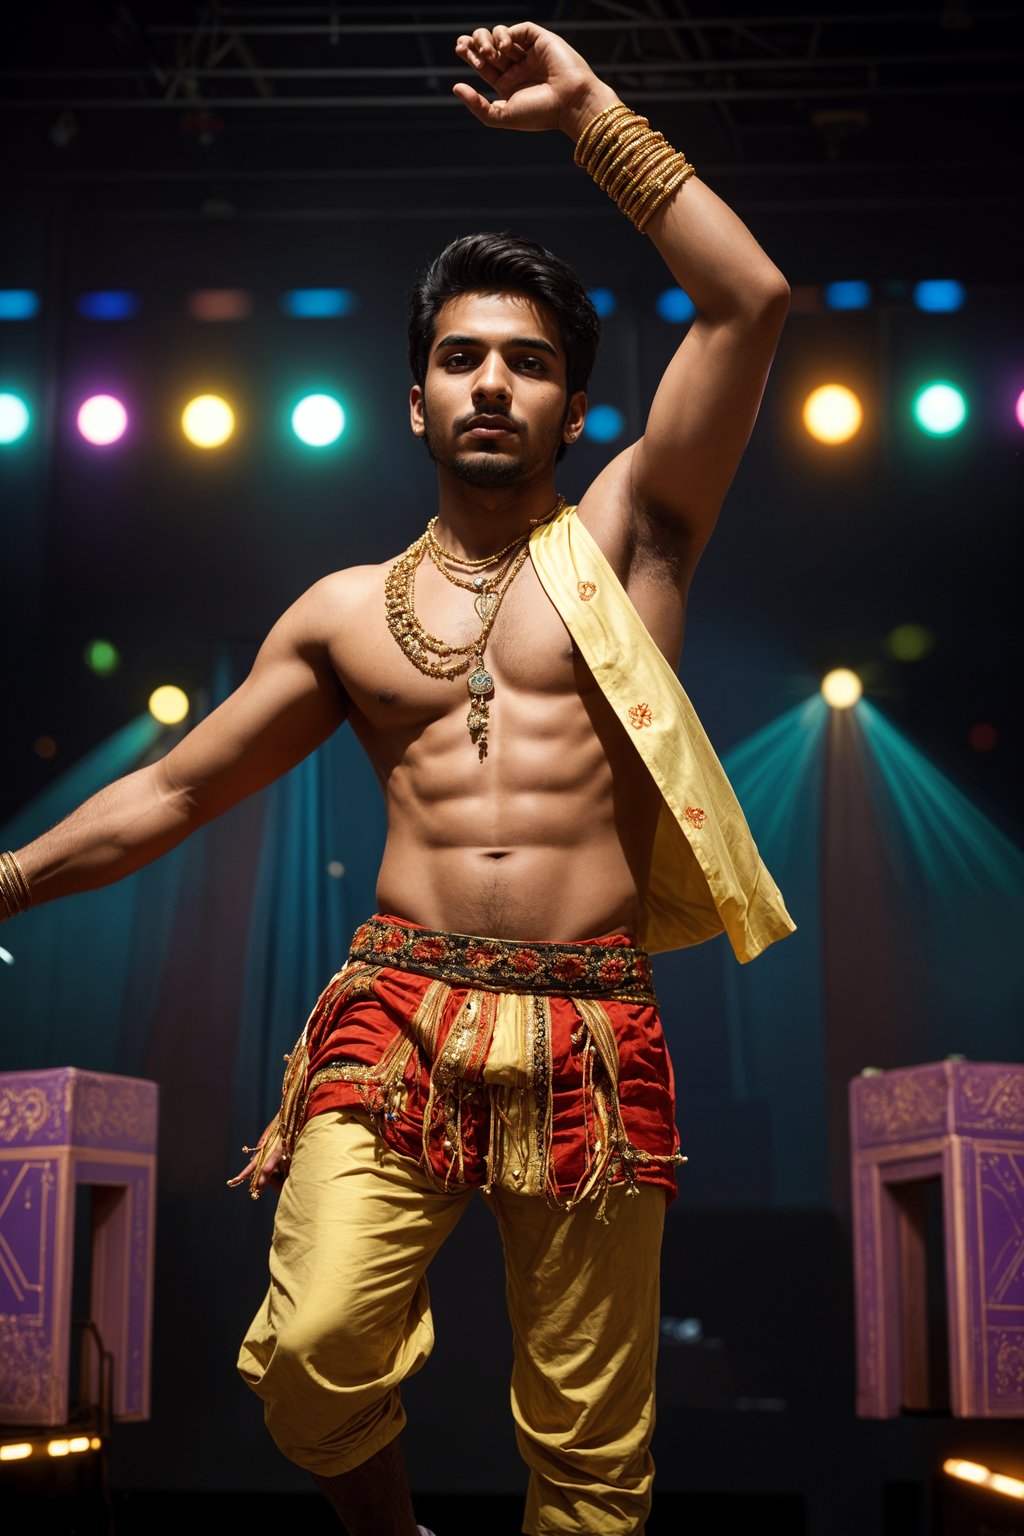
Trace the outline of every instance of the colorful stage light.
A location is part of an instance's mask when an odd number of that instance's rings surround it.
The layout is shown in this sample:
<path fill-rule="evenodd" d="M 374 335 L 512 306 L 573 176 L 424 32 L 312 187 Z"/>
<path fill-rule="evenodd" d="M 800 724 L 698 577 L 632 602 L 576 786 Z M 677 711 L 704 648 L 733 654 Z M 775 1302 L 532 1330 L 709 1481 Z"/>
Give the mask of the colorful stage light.
<path fill-rule="evenodd" d="M 89 398 L 79 408 L 77 419 L 78 429 L 84 439 L 94 446 L 108 446 L 119 440 L 127 430 L 128 418 L 124 405 L 115 397 L 108 395 L 97 395 Z"/>
<path fill-rule="evenodd" d="M 29 409 L 22 397 L 12 392 L 0 392 L 0 445 L 10 445 L 20 440 L 28 431 L 31 420 Z"/>
<path fill-rule="evenodd" d="M 917 282 L 913 291 L 913 300 L 918 309 L 931 313 L 945 313 L 957 311 L 963 306 L 965 299 L 965 291 L 959 282 L 949 279 L 934 279 Z"/>
<path fill-rule="evenodd" d="M 885 639 L 885 647 L 889 655 L 900 661 L 914 661 L 922 659 L 934 648 L 935 639 L 933 633 L 926 627 L 912 622 L 896 626 Z"/>
<path fill-rule="evenodd" d="M 1023 389 L 1017 398 L 1015 406 L 1015 413 L 1018 424 L 1024 429 L 1024 391 Z"/>
<path fill-rule="evenodd" d="M 111 290 L 90 292 L 80 295 L 75 306 L 81 318 L 96 321 L 119 321 L 131 319 L 137 316 L 141 309 L 141 301 L 138 295 L 130 291 Z"/>
<path fill-rule="evenodd" d="M 857 674 L 850 669 L 841 668 L 830 671 L 821 682 L 821 692 L 826 702 L 834 709 L 846 709 L 855 705 L 862 696 L 863 686 Z"/>
<path fill-rule="evenodd" d="M 869 284 L 862 280 L 835 281 L 824 286 L 823 294 L 825 306 L 833 310 L 861 310 L 869 307 L 872 299 L 872 291 Z"/>
<path fill-rule="evenodd" d="M 676 287 L 665 290 L 659 296 L 656 303 L 657 312 L 662 319 L 672 324 L 685 323 L 693 319 L 696 313 L 696 307 L 683 289 Z"/>
<path fill-rule="evenodd" d="M 970 1482 L 1017 1499 L 1024 1499 L 1024 1480 L 997 1472 L 984 1465 L 957 1458 L 947 1458 L 943 1463 L 943 1470 L 946 1474 L 961 1480 Z"/>
<path fill-rule="evenodd" d="M 588 295 L 599 317 L 603 319 L 613 314 L 617 307 L 617 298 L 613 291 L 605 287 L 597 287 L 588 291 Z"/>
<path fill-rule="evenodd" d="M 182 428 L 186 438 L 196 446 L 206 449 L 218 447 L 227 441 L 233 433 L 235 423 L 234 414 L 228 403 L 219 396 L 208 394 L 193 398 L 185 408 L 182 415 Z"/>
<path fill-rule="evenodd" d="M 946 381 L 934 381 L 920 390 L 913 401 L 913 417 L 921 429 L 930 436 L 948 436 L 958 431 L 963 425 L 967 415 L 967 405 L 963 393 L 954 385 Z"/>
<path fill-rule="evenodd" d="M 0 321 L 22 321 L 32 319 L 38 314 L 40 305 L 39 295 L 32 290 L 12 289 L 10 290 L 0 290 Z"/>
<path fill-rule="evenodd" d="M 307 445 L 315 447 L 327 446 L 337 441 L 345 428 L 345 414 L 340 402 L 331 395 L 319 393 L 309 395 L 300 400 L 293 409 L 291 417 L 292 428 L 298 438 Z"/>
<path fill-rule="evenodd" d="M 863 410 L 858 396 L 849 388 L 840 384 L 827 384 L 815 389 L 806 399 L 803 408 L 803 422 L 806 430 L 817 441 L 831 445 L 839 445 L 852 439 L 860 429 L 863 419 Z"/>
<path fill-rule="evenodd" d="M 357 296 L 353 291 L 339 288 L 311 288 L 293 290 L 283 293 L 281 300 L 281 307 L 284 313 L 293 318 L 341 318 L 353 314 L 358 304 Z"/>
<path fill-rule="evenodd" d="M 32 1456 L 32 1444 L 27 1442 L 12 1442 L 0 1446 L 0 1461 L 12 1461 L 25 1459 Z"/>
<path fill-rule="evenodd" d="M 178 724 L 187 716 L 190 706 L 189 698 L 183 690 L 174 685 L 162 685 L 153 691 L 148 702 L 148 707 L 151 714 L 159 723 L 166 725 Z"/>
<path fill-rule="evenodd" d="M 624 432 L 625 422 L 623 414 L 618 408 L 607 404 L 598 404 L 589 409 L 585 422 L 583 435 L 590 440 L 602 443 L 608 443 L 617 439 Z"/>
<path fill-rule="evenodd" d="M 236 321 L 247 318 L 252 310 L 252 297 L 247 291 L 239 289 L 211 289 L 195 291 L 189 294 L 186 301 L 187 313 L 195 320 L 206 322 Z"/>
<path fill-rule="evenodd" d="M 117 669 L 120 663 L 120 656 L 115 646 L 109 641 L 98 639 L 90 642 L 85 649 L 84 657 L 86 665 L 95 673 L 102 676 L 110 675 Z"/>

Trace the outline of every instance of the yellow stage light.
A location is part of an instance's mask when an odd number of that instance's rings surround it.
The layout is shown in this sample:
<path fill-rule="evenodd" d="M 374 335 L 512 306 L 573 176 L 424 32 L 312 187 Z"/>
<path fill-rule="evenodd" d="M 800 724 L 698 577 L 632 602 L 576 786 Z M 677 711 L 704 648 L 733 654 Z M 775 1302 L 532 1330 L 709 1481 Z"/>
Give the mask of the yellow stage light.
<path fill-rule="evenodd" d="M 154 690 L 149 699 L 148 706 L 151 714 L 160 724 L 171 725 L 180 723 L 189 712 L 190 704 L 187 694 L 181 689 L 173 685 L 163 685 Z"/>
<path fill-rule="evenodd" d="M 56 1439 L 49 1441 L 47 1447 L 48 1454 L 52 1457 L 62 1457 L 70 1454 L 70 1447 L 68 1439 Z"/>
<path fill-rule="evenodd" d="M 90 1450 L 90 1438 L 87 1436 L 77 1436 L 70 1439 L 68 1443 L 70 1453 L 81 1453 Z"/>
<path fill-rule="evenodd" d="M 943 1469 L 948 1475 L 986 1487 L 993 1491 L 1018 1499 L 1024 1499 L 1024 1481 L 1018 1478 L 994 1471 L 986 1466 L 957 1458 L 947 1458 L 943 1464 Z"/>
<path fill-rule="evenodd" d="M 860 429 L 863 419 L 863 409 L 859 398 L 852 390 L 842 384 L 827 384 L 816 389 L 806 398 L 803 409 L 803 422 L 808 433 L 818 441 L 830 445 L 842 444 L 853 438 Z"/>
<path fill-rule="evenodd" d="M 182 428 L 187 439 L 197 446 L 208 449 L 220 446 L 232 435 L 235 422 L 234 413 L 226 401 L 216 395 L 202 395 L 191 400 L 182 413 Z"/>
<path fill-rule="evenodd" d="M 821 692 L 826 701 L 832 708 L 845 709 L 852 707 L 862 696 L 863 686 L 857 674 L 849 669 L 839 668 L 831 671 L 822 679 Z"/>
<path fill-rule="evenodd" d="M 0 1461 L 9 1461 L 25 1459 L 32 1455 L 32 1444 L 24 1442 L 20 1443 L 11 1443 L 0 1446 Z"/>

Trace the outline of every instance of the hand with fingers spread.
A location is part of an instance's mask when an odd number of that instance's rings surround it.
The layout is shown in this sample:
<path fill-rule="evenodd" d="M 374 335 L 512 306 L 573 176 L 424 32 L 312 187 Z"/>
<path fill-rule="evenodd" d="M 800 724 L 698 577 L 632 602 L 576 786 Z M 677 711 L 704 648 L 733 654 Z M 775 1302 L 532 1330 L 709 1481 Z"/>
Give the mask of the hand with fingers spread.
<path fill-rule="evenodd" d="M 496 94 L 497 100 L 489 100 L 468 84 L 458 82 L 452 90 L 480 122 L 487 125 L 523 131 L 561 130 L 574 139 L 597 113 L 617 101 L 616 93 L 593 73 L 586 60 L 558 36 L 527 21 L 507 27 L 482 28 L 458 38 L 455 51 Z"/>
<path fill-rule="evenodd" d="M 262 1162 L 255 1187 L 251 1191 L 252 1199 L 258 1199 L 261 1192 L 269 1186 L 280 1192 L 288 1169 L 284 1164 L 284 1148 L 279 1137 Z M 249 1161 L 237 1175 L 226 1181 L 228 1187 L 235 1188 L 250 1181 L 260 1161 L 262 1148 L 268 1136 L 276 1132 L 277 1121 L 273 1121 L 254 1148 L 242 1147 L 243 1152 L 252 1152 Z"/>

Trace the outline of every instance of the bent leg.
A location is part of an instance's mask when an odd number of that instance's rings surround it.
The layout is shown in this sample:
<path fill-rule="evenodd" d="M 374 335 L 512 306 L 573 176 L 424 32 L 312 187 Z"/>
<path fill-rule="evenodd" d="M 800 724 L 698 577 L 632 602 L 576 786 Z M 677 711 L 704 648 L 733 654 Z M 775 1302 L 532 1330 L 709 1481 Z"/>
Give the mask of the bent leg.
<path fill-rule="evenodd" d="M 496 1189 L 489 1199 L 499 1223 L 505 1252 L 508 1302 L 515 1343 L 511 1396 L 519 1449 L 531 1471 L 524 1529 L 533 1536 L 586 1532 L 590 1536 L 639 1536 L 649 1513 L 654 1469 L 649 1447 L 654 1425 L 654 1388 L 659 1329 L 660 1252 L 665 1206 L 664 1191 L 647 1185 L 631 1197 L 619 1186 L 608 1194 L 608 1226 L 597 1222 L 589 1204 L 567 1213 L 548 1207 L 543 1200 Z"/>
<path fill-rule="evenodd" d="M 417 1166 L 384 1146 L 364 1116 L 332 1111 L 312 1118 L 301 1131 L 278 1205 L 270 1260 L 271 1286 L 240 1350 L 238 1369 L 263 1401 L 266 1425 L 283 1455 L 321 1478 L 332 1478 L 362 1464 L 397 1436 L 406 1421 L 398 1386 L 425 1363 L 434 1341 L 425 1271 L 432 1257 L 457 1222 L 471 1192 L 449 1195 L 435 1191 Z"/>

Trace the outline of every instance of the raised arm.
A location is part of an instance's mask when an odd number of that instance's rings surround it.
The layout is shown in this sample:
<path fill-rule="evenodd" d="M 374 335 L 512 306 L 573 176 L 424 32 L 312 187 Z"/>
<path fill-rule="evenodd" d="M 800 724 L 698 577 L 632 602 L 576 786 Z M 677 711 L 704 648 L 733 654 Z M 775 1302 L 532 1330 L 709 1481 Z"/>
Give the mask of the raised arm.
<path fill-rule="evenodd" d="M 675 542 L 685 550 L 689 569 L 709 536 L 752 429 L 788 305 L 789 285 L 737 216 L 694 174 L 690 174 L 651 216 L 643 229 L 698 312 L 658 386 L 643 437 L 608 467 L 608 484 L 595 483 L 595 493 L 610 492 L 619 510 L 658 525 L 656 543 Z M 453 88 L 470 111 L 487 125 L 531 131 L 558 128 L 576 142 L 596 117 L 619 102 L 615 91 L 596 76 L 585 60 L 560 38 L 529 22 L 459 37 L 455 50 L 498 94 L 491 102 L 464 83 Z M 628 141 L 636 126 L 621 114 L 608 125 L 609 159 L 621 152 L 626 182 L 639 139 Z"/>
<path fill-rule="evenodd" d="M 338 588 L 346 576 L 343 572 L 315 584 L 288 610 L 269 633 L 246 680 L 227 700 L 183 738 L 164 758 L 107 786 L 53 828 L 15 853 L 36 904 L 115 882 L 170 850 L 197 828 L 285 773 L 326 739 L 345 719 L 347 702 L 328 655 L 327 638 L 337 621 Z M 7 914 L 0 900 L 0 918 Z"/>

